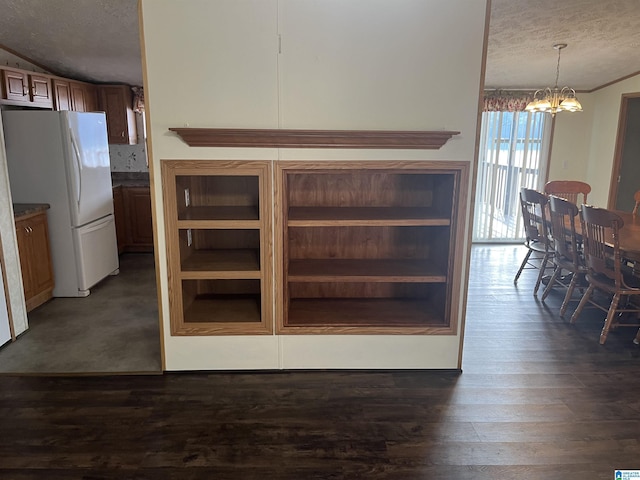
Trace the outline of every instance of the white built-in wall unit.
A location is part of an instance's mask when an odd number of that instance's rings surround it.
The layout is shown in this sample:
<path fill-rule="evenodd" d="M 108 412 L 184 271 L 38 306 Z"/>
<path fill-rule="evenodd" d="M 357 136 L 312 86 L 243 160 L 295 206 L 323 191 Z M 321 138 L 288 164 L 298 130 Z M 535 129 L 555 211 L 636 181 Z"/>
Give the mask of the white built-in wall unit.
<path fill-rule="evenodd" d="M 156 249 L 166 370 L 217 369 L 417 368 L 432 369 L 459 369 L 466 293 L 470 209 L 487 8 L 485 0 L 322 0 L 254 0 L 232 1 L 186 0 L 141 0 L 141 14 L 150 168 L 158 236 Z M 297 240 L 296 250 L 305 250 L 300 238 L 309 234 L 310 241 L 327 242 L 327 235 L 316 235 L 314 221 L 296 220 L 283 203 L 317 205 L 327 199 L 304 197 L 304 183 L 334 187 L 344 181 L 359 185 L 393 184 L 397 196 L 407 202 L 436 201 L 428 191 L 402 195 L 402 185 L 456 195 L 435 209 L 456 211 L 458 217 L 428 226 L 446 239 L 433 250 L 444 248 L 444 255 L 455 256 L 448 278 L 421 276 L 423 282 L 445 282 L 450 296 L 447 311 L 453 314 L 442 326 L 420 328 L 410 319 L 407 329 L 345 328 L 286 328 L 282 324 L 284 286 L 281 271 L 289 251 L 283 245 Z M 232 276 L 242 277 L 241 270 L 221 275 L 212 270 L 196 271 L 198 266 L 180 267 L 180 259 L 197 234 L 190 229 L 233 228 L 260 230 L 252 239 L 267 234 L 260 251 L 274 250 L 273 256 L 246 279 L 247 290 L 259 296 L 258 281 L 270 282 L 274 300 L 263 306 L 263 319 L 273 324 L 258 324 L 251 334 L 238 334 L 237 325 L 200 325 L 171 322 L 171 312 L 187 312 L 187 305 L 169 305 L 192 297 L 191 286 L 181 288 L 175 275 L 183 275 L 183 285 L 195 285 L 195 278 L 225 278 L 219 284 L 233 284 Z M 322 130 L 459 131 L 440 148 L 427 149 L 389 148 L 271 148 L 190 146 L 169 128 L 298 129 Z M 226 185 L 224 176 L 237 174 L 242 178 L 228 180 L 240 188 L 236 202 L 267 202 L 268 221 L 257 226 L 254 220 L 191 217 L 184 212 L 190 201 L 202 202 L 201 189 Z M 394 220 L 376 218 L 375 234 L 385 238 L 414 224 L 403 218 L 396 226 L 385 227 Z M 378 165 L 408 169 L 426 182 L 422 188 L 401 171 L 372 173 Z M 365 170 L 315 175 L 314 169 L 350 168 Z M 289 228 L 307 228 L 283 239 L 287 220 Z M 367 295 L 377 296 L 377 285 L 360 288 Z M 350 197 L 352 193 L 344 187 L 336 196 Z M 419 171 L 433 165 L 443 171 Z M 305 292 L 308 286 L 296 284 L 296 291 Z M 167 247 L 179 256 L 168 259 Z M 181 203 L 175 210 L 166 200 Z M 190 190 L 191 199 L 186 202 L 184 190 Z M 360 229 L 358 238 L 366 238 L 366 231 Z M 214 290 L 216 280 L 206 280 Z"/>

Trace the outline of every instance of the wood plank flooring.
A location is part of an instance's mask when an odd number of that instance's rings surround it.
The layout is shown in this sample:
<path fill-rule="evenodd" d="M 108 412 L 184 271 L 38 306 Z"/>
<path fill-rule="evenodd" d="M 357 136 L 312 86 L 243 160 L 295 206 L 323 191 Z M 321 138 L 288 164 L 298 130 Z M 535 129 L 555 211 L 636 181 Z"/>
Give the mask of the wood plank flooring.
<path fill-rule="evenodd" d="M 614 469 L 640 469 L 640 348 L 631 343 L 636 329 L 619 329 L 611 333 L 604 347 L 597 343 L 603 315 L 597 310 L 587 311 L 575 327 L 557 315 L 564 292 L 552 292 L 545 305 L 532 296 L 536 271 L 525 271 L 516 286 L 511 282 L 525 250 L 512 246 L 474 246 L 473 254 L 462 373 L 436 371 L 329 371 L 217 373 L 177 373 L 154 376 L 55 377 L 0 377 L 0 479 L 187 479 L 450 479 L 463 480 L 530 479 L 534 480 L 614 479 Z"/>

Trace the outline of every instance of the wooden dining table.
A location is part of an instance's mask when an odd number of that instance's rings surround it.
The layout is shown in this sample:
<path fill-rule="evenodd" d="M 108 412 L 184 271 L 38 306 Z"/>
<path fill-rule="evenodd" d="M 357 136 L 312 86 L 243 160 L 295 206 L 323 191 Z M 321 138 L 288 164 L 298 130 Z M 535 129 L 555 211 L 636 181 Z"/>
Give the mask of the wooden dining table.
<path fill-rule="evenodd" d="M 627 260 L 636 263 L 640 266 L 640 215 L 633 215 L 631 212 L 612 210 L 622 218 L 624 224 L 619 231 L 619 244 L 622 256 Z M 581 240 L 582 234 L 581 222 L 577 216 L 575 222 L 576 234 Z M 547 221 L 550 225 L 550 215 L 548 210 L 546 211 Z M 567 229 L 571 228 L 567 225 Z"/>
<path fill-rule="evenodd" d="M 640 216 L 624 211 L 614 211 L 624 220 L 624 225 L 619 231 L 619 241 L 620 249 L 624 258 L 636 262 L 640 262 Z M 579 224 L 575 226 L 579 229 Z"/>

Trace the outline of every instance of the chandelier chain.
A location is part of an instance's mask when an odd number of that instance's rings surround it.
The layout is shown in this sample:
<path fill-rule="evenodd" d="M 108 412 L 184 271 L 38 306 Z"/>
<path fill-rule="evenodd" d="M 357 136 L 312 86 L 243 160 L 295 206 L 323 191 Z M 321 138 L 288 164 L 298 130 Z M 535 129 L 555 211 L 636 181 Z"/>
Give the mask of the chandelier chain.
<path fill-rule="evenodd" d="M 559 87 L 558 86 L 560 63 L 561 48 L 558 48 L 558 55 L 556 73 L 555 84 L 555 88 Z"/>

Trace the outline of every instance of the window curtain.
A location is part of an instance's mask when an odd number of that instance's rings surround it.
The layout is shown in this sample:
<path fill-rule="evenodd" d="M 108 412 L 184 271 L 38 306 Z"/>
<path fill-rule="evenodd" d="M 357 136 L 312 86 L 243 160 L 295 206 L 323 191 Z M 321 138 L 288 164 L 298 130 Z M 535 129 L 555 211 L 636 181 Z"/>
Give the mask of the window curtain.
<path fill-rule="evenodd" d="M 134 112 L 139 113 L 144 113 L 144 91 L 143 87 L 135 86 L 137 87 L 131 87 L 133 94 L 133 108 Z"/>
<path fill-rule="evenodd" d="M 519 112 L 524 111 L 527 104 L 533 99 L 533 94 L 530 92 L 496 90 L 492 91 L 484 91 L 484 103 L 483 112 Z"/>

